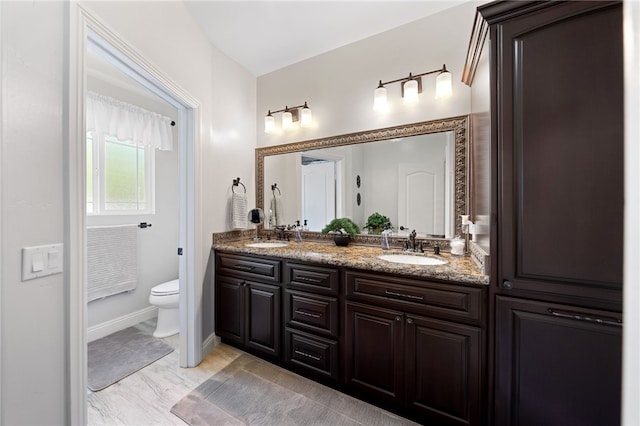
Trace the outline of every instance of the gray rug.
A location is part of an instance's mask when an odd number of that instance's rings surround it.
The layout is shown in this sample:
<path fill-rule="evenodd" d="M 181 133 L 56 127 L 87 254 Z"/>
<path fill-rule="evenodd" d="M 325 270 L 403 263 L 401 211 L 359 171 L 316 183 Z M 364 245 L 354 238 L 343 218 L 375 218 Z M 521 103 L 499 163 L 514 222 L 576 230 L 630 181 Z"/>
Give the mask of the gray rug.
<path fill-rule="evenodd" d="M 361 401 L 249 355 L 242 355 L 229 365 L 206 381 L 172 407 L 171 412 L 190 425 L 363 425 L 404 425 L 415 424 L 408 420 Z"/>
<path fill-rule="evenodd" d="M 92 342 L 88 344 L 88 388 L 93 391 L 99 391 L 115 383 L 172 352 L 173 348 L 159 339 L 144 333 L 138 329 L 131 327 Z"/>

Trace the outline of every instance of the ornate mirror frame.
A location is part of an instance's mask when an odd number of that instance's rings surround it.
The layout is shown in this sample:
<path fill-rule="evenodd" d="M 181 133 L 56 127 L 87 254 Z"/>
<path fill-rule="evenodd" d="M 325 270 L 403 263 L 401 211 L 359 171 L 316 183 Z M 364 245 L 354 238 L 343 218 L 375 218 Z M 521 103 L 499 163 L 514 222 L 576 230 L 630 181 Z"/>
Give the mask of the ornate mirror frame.
<path fill-rule="evenodd" d="M 468 168 L 469 144 L 468 130 L 469 116 L 460 116 L 456 117 L 441 119 L 366 131 L 318 139 L 259 148 L 255 149 L 255 172 L 256 204 L 258 208 L 264 209 L 264 157 L 311 150 L 372 142 L 440 132 L 453 131 L 455 140 L 455 230 L 454 235 L 461 235 L 461 215 L 468 214 L 467 209 L 470 203 L 469 195 Z M 319 239 L 322 234 L 318 232 L 308 232 L 308 234 L 318 234 Z"/>

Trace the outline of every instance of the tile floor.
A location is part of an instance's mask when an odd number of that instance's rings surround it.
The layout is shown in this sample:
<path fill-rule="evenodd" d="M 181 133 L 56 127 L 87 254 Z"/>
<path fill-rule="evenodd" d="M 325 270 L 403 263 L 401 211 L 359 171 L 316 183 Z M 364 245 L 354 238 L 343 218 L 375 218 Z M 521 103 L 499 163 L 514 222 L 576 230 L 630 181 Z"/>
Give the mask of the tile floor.
<path fill-rule="evenodd" d="M 149 425 L 186 425 L 182 420 L 170 412 L 171 407 L 200 385 L 222 370 L 245 352 L 224 344 L 218 346 L 195 368 L 179 368 L 179 335 L 174 335 L 162 340 L 175 348 L 175 351 L 113 385 L 99 392 L 87 392 L 88 425 L 134 425 L 138 426 Z M 135 326 L 151 334 L 156 326 L 153 319 Z M 371 406 L 371 415 L 383 410 Z M 338 392 L 326 388 L 330 392 L 336 392 L 336 398 L 343 399 Z M 369 404 L 361 403 L 362 408 Z"/>
<path fill-rule="evenodd" d="M 88 391 L 87 397 L 88 425 L 185 425 L 183 421 L 169 412 L 172 406 L 199 385 L 224 368 L 243 352 L 222 343 L 195 368 L 179 368 L 179 335 L 174 335 L 162 340 L 174 347 L 175 351 L 113 385 L 99 392 Z M 152 320 L 136 326 L 152 334 L 155 324 Z"/>

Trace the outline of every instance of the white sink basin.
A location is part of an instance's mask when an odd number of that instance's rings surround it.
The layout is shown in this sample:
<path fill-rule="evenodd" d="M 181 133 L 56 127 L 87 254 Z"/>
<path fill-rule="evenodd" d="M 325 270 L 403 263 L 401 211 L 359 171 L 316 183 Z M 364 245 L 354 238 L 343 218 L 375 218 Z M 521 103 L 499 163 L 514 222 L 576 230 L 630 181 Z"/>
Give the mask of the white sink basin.
<path fill-rule="evenodd" d="M 288 243 L 282 242 L 257 242 L 253 243 L 246 243 L 245 245 L 246 247 L 261 248 L 277 248 L 284 247 L 288 246 Z"/>
<path fill-rule="evenodd" d="M 421 256 L 417 256 L 405 254 L 385 254 L 377 256 L 379 259 L 391 262 L 404 264 L 417 265 L 442 265 L 447 263 L 447 261 L 440 259 L 431 257 Z"/>

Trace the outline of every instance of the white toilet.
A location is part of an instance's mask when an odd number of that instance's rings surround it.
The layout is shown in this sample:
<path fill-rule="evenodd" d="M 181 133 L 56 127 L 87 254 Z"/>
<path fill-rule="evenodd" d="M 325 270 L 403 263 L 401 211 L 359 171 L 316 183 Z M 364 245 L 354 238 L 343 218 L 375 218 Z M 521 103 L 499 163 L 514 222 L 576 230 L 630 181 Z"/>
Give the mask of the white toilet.
<path fill-rule="evenodd" d="M 158 307 L 158 313 L 156 330 L 154 331 L 153 336 L 159 338 L 167 337 L 179 333 L 179 280 L 175 279 L 155 286 L 150 290 L 149 303 L 154 306 Z"/>

